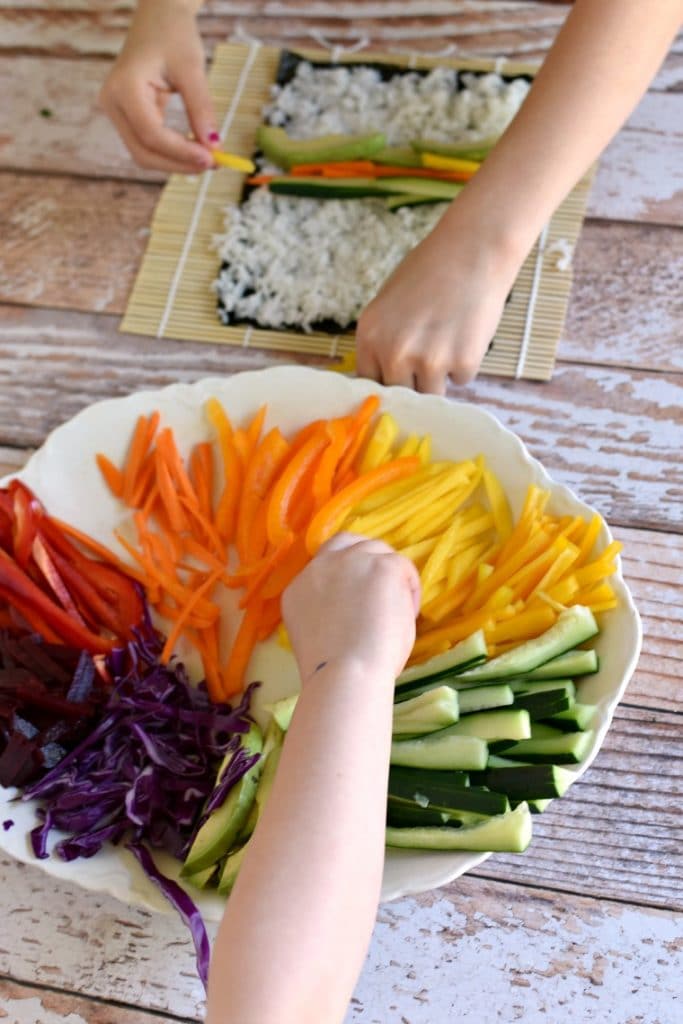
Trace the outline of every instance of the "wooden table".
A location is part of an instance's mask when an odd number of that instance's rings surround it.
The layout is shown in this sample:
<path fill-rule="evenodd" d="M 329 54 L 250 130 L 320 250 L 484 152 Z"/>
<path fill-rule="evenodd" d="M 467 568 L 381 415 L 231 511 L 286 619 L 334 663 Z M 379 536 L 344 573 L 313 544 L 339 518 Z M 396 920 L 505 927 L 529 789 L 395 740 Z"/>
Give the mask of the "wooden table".
<path fill-rule="evenodd" d="M 682 1019 L 683 883 L 681 777 L 683 478 L 683 350 L 683 46 L 679 40 L 644 100 L 602 159 L 575 261 L 575 284 L 555 377 L 547 385 L 483 377 L 457 394 L 490 410 L 521 437 L 552 474 L 601 510 L 625 545 L 624 570 L 643 618 L 645 637 L 641 661 L 597 761 L 575 788 L 537 821 L 533 845 L 524 856 L 498 855 L 444 889 L 382 906 L 371 951 L 347 1019 L 358 1024 L 440 1024 L 447 1021 L 601 1022 L 605 1024 L 671 1024 Z M 131 0 L 0 0 L 0 470 L 18 469 L 51 429 L 92 401 L 142 388 L 274 364 L 276 357 L 199 345 L 159 342 L 117 334 L 117 325 L 145 245 L 160 178 L 133 165 L 95 105 L 96 92 L 125 33 Z M 184 927 L 173 918 L 153 915 L 48 879 L 41 871 L 0 858 L 0 1019 L 18 1024 L 146 1024 L 201 1020 L 202 997 Z M 209 0 L 201 21 L 208 47 L 235 31 L 281 45 L 311 43 L 311 30 L 336 44 L 351 45 L 365 35 L 383 49 L 415 49 L 542 58 L 568 10 L 561 4 L 371 0 L 274 0 L 267 2 Z"/>

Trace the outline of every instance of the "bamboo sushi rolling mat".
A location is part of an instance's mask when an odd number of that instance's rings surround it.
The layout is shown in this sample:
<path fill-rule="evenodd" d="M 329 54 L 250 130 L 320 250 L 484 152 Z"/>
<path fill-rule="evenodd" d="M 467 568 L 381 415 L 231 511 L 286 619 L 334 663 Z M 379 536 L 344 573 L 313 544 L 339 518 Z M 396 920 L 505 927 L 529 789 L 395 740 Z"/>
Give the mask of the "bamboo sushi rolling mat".
<path fill-rule="evenodd" d="M 154 213 L 148 246 L 120 330 L 155 337 L 296 352 L 341 360 L 340 369 L 353 368 L 354 336 L 352 330 L 338 335 L 280 330 L 248 325 L 224 326 L 218 318 L 212 285 L 219 271 L 219 258 L 212 240 L 223 231 L 225 205 L 240 200 L 244 178 L 233 172 L 215 171 L 194 177 L 179 175 L 170 177 Z M 570 255 L 581 231 L 593 170 L 586 174 L 555 213 L 525 261 L 504 312 L 494 342 L 483 361 L 482 372 L 511 377 L 546 380 L 551 378 L 568 303 L 572 277 Z M 219 124 L 223 149 L 249 157 L 256 147 L 256 133 L 277 72 L 282 50 L 250 42 L 217 45 L 210 73 L 210 86 Z M 301 55 L 322 63 L 384 62 L 412 69 L 427 69 L 443 66 L 459 70 L 496 71 L 510 75 L 534 74 L 538 65 L 496 60 L 470 60 L 389 54 L 372 51 L 357 53 L 302 49 Z"/>

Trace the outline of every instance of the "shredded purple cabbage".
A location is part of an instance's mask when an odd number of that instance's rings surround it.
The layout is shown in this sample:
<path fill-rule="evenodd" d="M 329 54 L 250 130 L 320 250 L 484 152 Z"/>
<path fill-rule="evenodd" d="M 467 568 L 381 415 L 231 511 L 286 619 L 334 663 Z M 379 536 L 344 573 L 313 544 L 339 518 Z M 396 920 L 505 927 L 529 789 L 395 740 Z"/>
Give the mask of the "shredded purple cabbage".
<path fill-rule="evenodd" d="M 208 969 L 208 942 L 197 910 L 185 891 L 158 871 L 148 847 L 164 850 L 184 860 L 197 831 L 211 811 L 222 804 L 231 788 L 259 758 L 246 753 L 239 740 L 252 723 L 248 711 L 253 686 L 249 687 L 237 707 L 212 704 L 204 685 L 191 686 L 181 665 L 164 666 L 159 663 L 160 640 L 148 632 L 123 651 L 116 651 L 108 660 L 107 668 L 114 685 L 97 727 L 46 774 L 24 790 L 23 799 L 40 799 L 40 823 L 30 834 L 35 857 L 48 857 L 48 839 L 53 828 L 67 834 L 55 844 L 55 853 L 66 861 L 95 855 L 106 842 L 121 843 L 124 839 L 150 877 L 189 924 L 196 946 L 200 974 L 204 980 Z M 79 697 L 90 672 L 82 665 L 70 684 Z M 219 767 L 228 752 L 233 754 L 217 785 Z"/>
<path fill-rule="evenodd" d="M 150 880 L 156 884 L 162 893 L 177 911 L 190 930 L 195 946 L 197 967 L 199 976 L 206 989 L 207 984 L 210 959 L 210 944 L 200 912 L 192 900 L 181 886 L 161 873 L 158 869 L 149 851 L 143 844 L 132 842 L 126 845 L 137 859 Z"/>

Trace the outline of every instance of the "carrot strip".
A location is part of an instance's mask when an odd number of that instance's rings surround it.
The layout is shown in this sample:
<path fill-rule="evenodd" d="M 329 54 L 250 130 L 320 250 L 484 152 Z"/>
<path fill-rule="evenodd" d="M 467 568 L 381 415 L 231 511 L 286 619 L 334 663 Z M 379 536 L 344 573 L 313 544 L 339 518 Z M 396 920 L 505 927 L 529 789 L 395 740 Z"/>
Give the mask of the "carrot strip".
<path fill-rule="evenodd" d="M 96 454 L 96 461 L 102 475 L 109 489 L 115 497 L 122 498 L 124 489 L 124 474 L 102 453 Z"/>
<path fill-rule="evenodd" d="M 142 415 L 138 418 L 125 463 L 123 474 L 124 478 L 122 498 L 128 504 L 136 486 L 140 469 L 152 443 L 159 421 L 159 413 L 155 411 L 148 419 Z"/>
<path fill-rule="evenodd" d="M 149 452 L 147 455 L 139 472 L 136 485 L 129 502 L 130 507 L 135 508 L 140 508 L 144 506 L 155 489 L 156 477 L 155 458 L 153 452 Z"/>
<path fill-rule="evenodd" d="M 111 564 L 144 585 L 145 577 L 133 566 L 121 559 L 112 551 L 72 525 L 56 517 L 49 517 L 50 521 L 66 534 L 106 562 Z"/>
<path fill-rule="evenodd" d="M 245 611 L 228 659 L 223 675 L 225 696 L 230 697 L 242 690 L 244 678 L 257 638 L 263 605 L 262 601 L 254 601 Z"/>
<path fill-rule="evenodd" d="M 283 563 L 273 570 L 262 589 L 262 597 L 266 600 L 281 595 L 292 581 L 306 565 L 310 559 L 303 537 L 297 536 L 288 554 L 287 558 Z"/>
<path fill-rule="evenodd" d="M 223 492 L 219 500 L 215 516 L 215 523 L 218 534 L 226 544 L 230 543 L 234 538 L 243 477 L 243 466 L 231 440 L 223 450 L 225 482 Z"/>
<path fill-rule="evenodd" d="M 188 522 L 173 481 L 169 467 L 160 448 L 156 448 L 156 478 L 161 502 L 173 531 L 180 534 L 188 528 Z"/>
<path fill-rule="evenodd" d="M 257 634 L 257 642 L 262 642 L 268 639 L 281 622 L 281 604 L 279 597 L 264 603 L 260 623 Z"/>
<path fill-rule="evenodd" d="M 197 497 L 200 510 L 205 517 L 212 518 L 213 512 L 213 471 L 212 448 L 209 443 L 205 442 L 194 446 L 190 458 L 190 479 Z"/>
<path fill-rule="evenodd" d="M 274 549 L 262 561 L 259 568 L 253 573 L 248 583 L 246 590 L 238 605 L 243 608 L 247 606 L 261 589 L 277 567 L 285 561 L 294 543 L 294 534 L 286 538 L 279 547 Z"/>
<path fill-rule="evenodd" d="M 177 642 L 187 623 L 188 619 L 204 596 L 210 592 L 218 581 L 222 571 L 214 570 L 196 590 L 189 600 L 180 611 L 168 636 L 161 653 L 160 659 L 164 665 L 169 661 Z"/>
<path fill-rule="evenodd" d="M 420 462 L 417 456 L 394 460 L 381 465 L 359 477 L 352 483 L 336 493 L 318 512 L 310 524 L 306 534 L 306 547 L 310 554 L 314 554 L 323 543 L 339 529 L 343 520 L 354 506 L 372 492 L 396 480 L 410 475 L 420 469 Z"/>

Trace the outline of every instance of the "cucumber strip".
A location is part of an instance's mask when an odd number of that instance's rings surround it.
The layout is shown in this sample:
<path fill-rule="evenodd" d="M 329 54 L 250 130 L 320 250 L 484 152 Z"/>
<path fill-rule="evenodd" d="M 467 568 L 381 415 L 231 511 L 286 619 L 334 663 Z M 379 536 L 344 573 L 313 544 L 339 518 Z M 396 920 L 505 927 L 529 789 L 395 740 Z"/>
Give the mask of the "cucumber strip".
<path fill-rule="evenodd" d="M 477 776 L 490 790 L 507 795 L 510 800 L 521 801 L 535 799 L 546 799 L 562 796 L 576 779 L 573 773 L 555 764 L 537 764 L 509 767 L 491 768 Z"/>
<path fill-rule="evenodd" d="M 505 684 L 500 684 L 472 688 L 458 691 L 460 715 L 469 714 L 494 708 L 512 705 L 514 700 L 514 694 L 511 688 Z"/>
<path fill-rule="evenodd" d="M 488 752 L 487 744 L 480 737 L 468 736 L 443 735 L 450 730 L 443 730 L 422 738 L 410 740 L 399 740 L 392 742 L 390 761 L 392 765 L 401 765 L 411 767 L 433 769 L 480 770 L 486 767 Z"/>
<path fill-rule="evenodd" d="M 467 715 L 462 717 L 459 722 L 441 731 L 450 735 L 475 736 L 488 742 L 495 742 L 499 740 L 510 740 L 514 741 L 527 739 L 531 737 L 531 728 L 529 714 L 525 709 L 504 709 L 481 712 Z"/>
<path fill-rule="evenodd" d="M 547 724 L 555 727 L 567 732 L 581 732 L 589 729 L 597 711 L 597 706 L 575 702 L 570 708 L 546 717 L 548 717 Z"/>
<path fill-rule="evenodd" d="M 446 180 L 407 176 L 405 177 L 387 177 L 377 179 L 378 191 L 383 193 L 420 196 L 428 197 L 436 201 L 447 201 L 456 197 L 463 190 L 464 184 Z"/>
<path fill-rule="evenodd" d="M 442 198 L 433 196 L 409 194 L 401 194 L 397 195 L 390 195 L 385 198 L 384 204 L 389 211 L 407 206 L 411 206 L 427 204 L 432 204 L 447 201 Z"/>
<path fill-rule="evenodd" d="M 526 801 L 528 805 L 529 809 L 532 814 L 542 814 L 553 801 L 550 799 L 539 799 L 537 800 L 530 800 Z M 519 802 L 511 802 L 513 807 L 519 806 Z"/>
<path fill-rule="evenodd" d="M 526 681 L 547 680 L 557 678 L 573 678 L 579 676 L 596 673 L 599 668 L 599 659 L 597 653 L 593 648 L 588 650 L 570 650 L 552 659 L 527 674 Z"/>
<path fill-rule="evenodd" d="M 516 760 L 514 761 L 497 754 L 489 752 L 487 764 L 487 769 L 506 767 L 516 767 L 524 763 Z"/>
<path fill-rule="evenodd" d="M 459 689 L 463 686 L 490 680 L 500 680 L 528 674 L 540 665 L 593 636 L 598 632 L 598 626 L 590 609 L 576 604 L 562 612 L 554 625 L 539 637 L 526 642 L 507 652 L 459 675 L 452 685 Z"/>
<path fill-rule="evenodd" d="M 458 721 L 459 715 L 458 693 L 448 686 L 440 686 L 394 706 L 392 732 L 394 736 L 411 735 L 434 732 Z"/>
<path fill-rule="evenodd" d="M 455 790 L 459 793 L 462 789 L 469 788 L 469 775 L 466 771 L 448 770 L 425 770 L 417 768 L 390 765 L 388 791 L 397 796 L 411 796 L 418 790 L 423 790 L 427 787 L 432 798 L 438 794 L 442 798 L 446 794 L 450 796 Z"/>
<path fill-rule="evenodd" d="M 580 763 L 587 755 L 593 742 L 593 735 L 591 731 L 581 732 L 563 733 L 558 736 L 553 736 L 545 738 L 534 738 L 518 742 L 505 749 L 506 758 L 522 760 L 534 764 L 573 764 Z"/>
<path fill-rule="evenodd" d="M 522 803 L 514 810 L 488 819 L 479 824 L 460 829 L 446 827 L 402 828 L 388 827 L 386 831 L 386 846 L 413 849 L 456 850 L 506 852 L 523 852 L 529 845 L 532 833 L 531 815 L 526 803 Z"/>
<path fill-rule="evenodd" d="M 572 708 L 574 700 L 563 687 L 538 693 L 517 694 L 513 707 L 526 709 L 532 721 L 549 718 L 554 715 Z"/>
<path fill-rule="evenodd" d="M 558 689 L 563 689 L 571 699 L 576 699 L 576 687 L 574 682 L 570 679 L 561 679 L 542 681 L 525 680 L 512 681 L 508 684 L 515 695 L 520 694 L 525 694 L 530 695 Z"/>
<path fill-rule="evenodd" d="M 467 811 L 454 808 L 422 807 L 417 803 L 396 798 L 388 798 L 386 824 L 391 827 L 440 827 L 459 828 L 471 826 L 487 819 L 491 815 Z"/>
<path fill-rule="evenodd" d="M 370 178 L 330 178 L 298 176 L 280 176 L 272 179 L 268 185 L 269 190 L 275 194 L 290 195 L 302 197 L 324 199 L 356 199 L 381 196 L 385 195 L 388 190 L 380 188 L 379 180 Z"/>
<path fill-rule="evenodd" d="M 484 661 L 487 657 L 488 651 L 483 630 L 478 630 L 470 636 L 445 653 L 435 656 L 427 661 L 404 670 L 396 681 L 396 690 L 401 691 L 409 686 L 445 678 L 455 675 Z"/>

